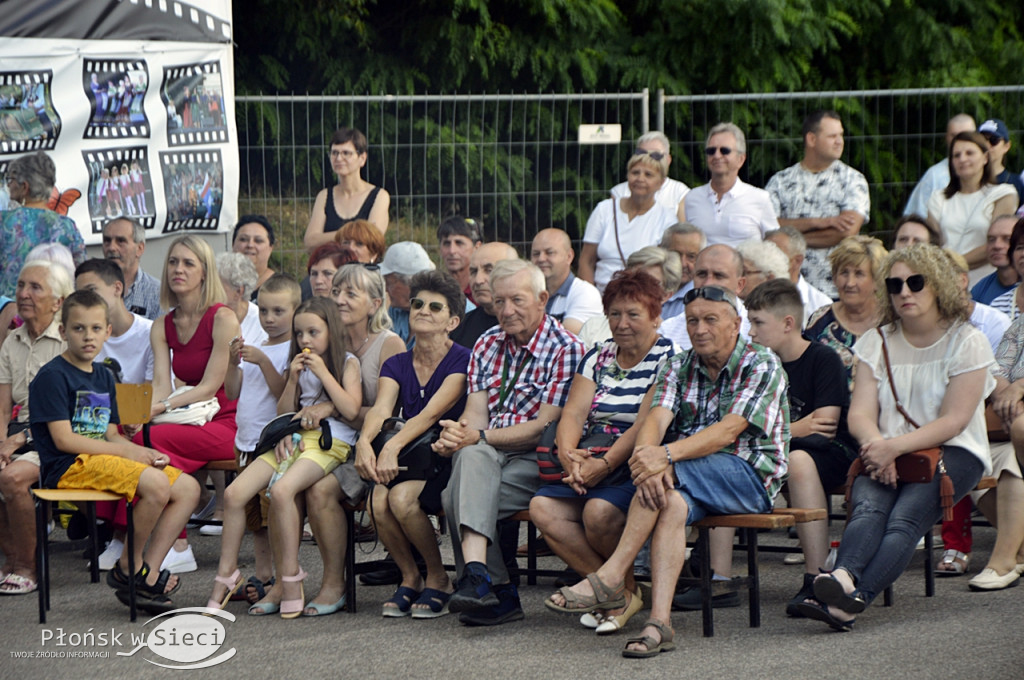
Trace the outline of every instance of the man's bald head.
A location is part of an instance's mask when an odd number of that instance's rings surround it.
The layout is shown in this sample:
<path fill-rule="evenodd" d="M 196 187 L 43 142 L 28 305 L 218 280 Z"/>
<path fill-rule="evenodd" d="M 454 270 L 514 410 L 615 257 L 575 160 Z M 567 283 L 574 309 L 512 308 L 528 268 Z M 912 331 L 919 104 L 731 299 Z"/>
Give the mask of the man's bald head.
<path fill-rule="evenodd" d="M 547 289 L 550 294 L 556 291 L 567 279 L 571 271 L 571 265 L 574 255 L 570 238 L 564 230 L 552 228 L 540 230 L 533 240 L 530 259 L 544 274 Z"/>
<path fill-rule="evenodd" d="M 724 244 L 715 244 L 704 249 L 698 254 L 694 269 L 694 286 L 699 288 L 710 285 L 722 287 L 737 295 L 742 291 L 745 284 L 743 257 L 733 248 Z"/>

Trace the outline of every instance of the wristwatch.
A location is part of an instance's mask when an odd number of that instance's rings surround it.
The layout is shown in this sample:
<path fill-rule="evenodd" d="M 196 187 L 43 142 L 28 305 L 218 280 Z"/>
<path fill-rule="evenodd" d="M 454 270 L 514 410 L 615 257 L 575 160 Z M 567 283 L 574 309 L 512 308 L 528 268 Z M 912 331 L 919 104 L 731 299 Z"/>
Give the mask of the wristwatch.
<path fill-rule="evenodd" d="M 169 412 L 173 408 L 171 406 L 168 398 L 165 398 L 160 401 L 165 407 L 165 412 Z"/>
<path fill-rule="evenodd" d="M 479 431 L 478 429 L 479 435 L 479 442 L 480 442 L 484 444 L 488 444 L 485 434 L 485 430 L 481 429 Z"/>

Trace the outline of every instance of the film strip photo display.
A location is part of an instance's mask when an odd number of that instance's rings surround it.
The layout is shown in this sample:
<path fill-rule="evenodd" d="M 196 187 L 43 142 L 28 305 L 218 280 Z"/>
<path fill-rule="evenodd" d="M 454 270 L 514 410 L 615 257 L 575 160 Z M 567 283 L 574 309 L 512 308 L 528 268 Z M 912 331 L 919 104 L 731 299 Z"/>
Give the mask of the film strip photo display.
<path fill-rule="evenodd" d="M 151 126 L 145 112 L 144 101 L 149 85 L 148 64 L 143 60 L 98 60 L 84 59 L 83 64 L 83 88 L 90 105 L 91 114 L 83 135 L 84 139 L 150 138 Z"/>
<path fill-rule="evenodd" d="M 89 173 L 88 204 L 93 234 L 101 233 L 103 224 L 114 217 L 128 217 L 137 221 L 146 229 L 154 228 L 156 221 L 156 211 L 153 187 L 149 163 L 149 149 L 143 145 L 135 147 L 84 151 L 82 155 Z"/>
<path fill-rule="evenodd" d="M 224 89 L 219 61 L 215 61 L 165 68 L 161 96 L 167 115 L 168 146 L 182 146 L 198 144 L 223 143 L 228 141 L 227 121 L 225 115 Z"/>
<path fill-rule="evenodd" d="M 218 230 L 223 199 L 223 165 L 220 150 L 208 150 L 160 152 L 160 159 L 167 211 L 167 219 L 163 230 L 165 234 L 185 230 Z"/>
<path fill-rule="evenodd" d="M 16 154 L 31 151 L 54 149 L 61 131 L 61 120 L 55 109 L 51 93 L 52 70 L 34 71 L 0 71 L 0 154 Z"/>

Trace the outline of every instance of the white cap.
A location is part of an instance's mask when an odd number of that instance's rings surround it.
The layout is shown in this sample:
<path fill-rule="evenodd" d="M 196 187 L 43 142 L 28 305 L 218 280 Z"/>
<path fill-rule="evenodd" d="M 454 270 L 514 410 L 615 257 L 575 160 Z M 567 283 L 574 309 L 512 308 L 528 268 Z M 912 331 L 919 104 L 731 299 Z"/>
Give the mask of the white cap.
<path fill-rule="evenodd" d="M 419 243 L 406 241 L 396 243 L 388 247 L 382 262 L 380 271 L 383 277 L 394 272 L 408 277 L 423 271 L 436 269 L 435 265 L 430 259 L 426 251 Z"/>

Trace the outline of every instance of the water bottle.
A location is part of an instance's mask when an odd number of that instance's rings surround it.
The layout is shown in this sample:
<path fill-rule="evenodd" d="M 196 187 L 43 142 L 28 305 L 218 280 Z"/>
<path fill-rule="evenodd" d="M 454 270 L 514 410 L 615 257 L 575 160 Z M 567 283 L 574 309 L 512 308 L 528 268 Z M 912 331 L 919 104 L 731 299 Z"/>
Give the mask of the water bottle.
<path fill-rule="evenodd" d="M 839 541 L 831 541 L 829 552 L 823 566 L 825 572 L 834 570 L 838 550 L 840 543 Z"/>

